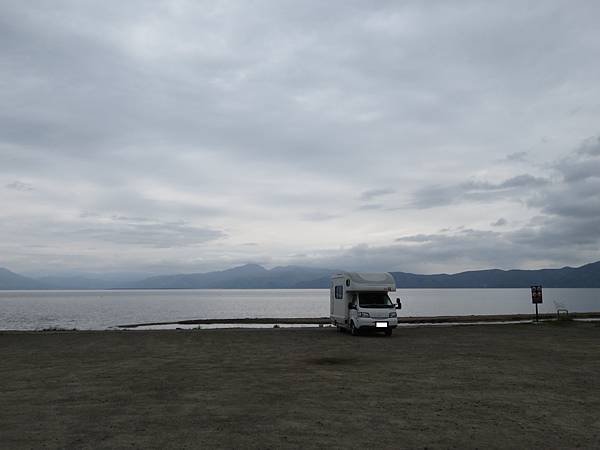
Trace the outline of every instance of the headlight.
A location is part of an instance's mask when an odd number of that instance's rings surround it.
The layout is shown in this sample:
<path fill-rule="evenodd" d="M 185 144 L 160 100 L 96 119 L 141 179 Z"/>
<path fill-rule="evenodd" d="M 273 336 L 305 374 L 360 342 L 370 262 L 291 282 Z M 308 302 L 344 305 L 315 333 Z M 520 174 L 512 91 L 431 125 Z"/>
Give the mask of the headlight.
<path fill-rule="evenodd" d="M 397 317 L 397 313 L 394 311 L 395 312 L 390 312 L 389 314 L 389 318 L 395 318 Z"/>
<path fill-rule="evenodd" d="M 359 312 L 358 315 L 359 317 L 363 317 L 370 318 L 370 314 L 366 312 Z"/>

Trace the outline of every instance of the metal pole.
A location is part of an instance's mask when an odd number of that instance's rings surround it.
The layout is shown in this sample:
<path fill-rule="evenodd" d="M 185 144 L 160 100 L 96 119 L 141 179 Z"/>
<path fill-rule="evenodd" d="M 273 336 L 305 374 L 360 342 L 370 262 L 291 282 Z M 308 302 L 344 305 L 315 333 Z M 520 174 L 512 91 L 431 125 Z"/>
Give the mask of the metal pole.
<path fill-rule="evenodd" d="M 538 303 L 536 303 L 535 306 L 536 319 L 536 323 L 539 322 L 538 313 Z"/>

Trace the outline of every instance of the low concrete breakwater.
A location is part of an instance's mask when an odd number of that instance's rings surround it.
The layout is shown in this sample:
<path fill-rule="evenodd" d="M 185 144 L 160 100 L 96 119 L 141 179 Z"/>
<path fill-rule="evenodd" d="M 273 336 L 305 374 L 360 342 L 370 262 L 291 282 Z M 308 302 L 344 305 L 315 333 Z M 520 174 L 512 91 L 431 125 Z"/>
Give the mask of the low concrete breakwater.
<path fill-rule="evenodd" d="M 258 324 L 313 325 L 322 325 L 331 323 L 329 317 L 319 317 L 317 318 L 241 318 L 219 319 L 193 319 L 177 321 L 159 322 L 153 322 L 118 325 L 117 328 L 130 329 L 141 327 L 173 325 L 188 325 L 221 324 L 227 325 L 236 324 Z M 522 322 L 535 320 L 535 314 L 510 314 L 506 315 L 482 315 L 415 317 L 398 317 L 398 324 L 421 324 L 466 323 L 499 322 Z M 600 319 L 600 312 L 580 312 L 576 313 L 561 314 L 560 317 L 555 314 L 539 314 L 539 320 L 566 319 Z"/>

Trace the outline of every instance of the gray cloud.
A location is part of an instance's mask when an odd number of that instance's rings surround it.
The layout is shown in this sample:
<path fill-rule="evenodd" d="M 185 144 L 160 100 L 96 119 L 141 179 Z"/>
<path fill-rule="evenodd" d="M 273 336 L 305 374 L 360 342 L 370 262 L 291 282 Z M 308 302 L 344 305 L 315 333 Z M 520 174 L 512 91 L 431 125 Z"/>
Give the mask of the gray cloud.
<path fill-rule="evenodd" d="M 588 143 L 593 142 L 599 142 L 597 138 L 586 140 L 583 145 L 558 161 L 553 166 L 558 173 L 562 175 L 562 182 L 556 182 L 530 200 L 529 205 L 540 209 L 547 217 L 538 218 L 533 224 L 539 226 L 539 236 L 551 239 L 561 235 L 561 240 L 570 237 L 567 241 L 575 243 L 583 240 L 589 243 L 597 242 L 600 238 L 600 183 L 600 175 L 593 169 L 600 168 L 600 153 L 588 150 L 594 150 Z"/>
<path fill-rule="evenodd" d="M 33 190 L 33 186 L 31 184 L 22 182 L 17 180 L 14 181 L 5 185 L 6 188 L 9 189 L 19 191 L 29 191 Z"/>
<path fill-rule="evenodd" d="M 313 254 L 310 262 L 316 266 L 339 267 L 357 270 L 366 267 L 376 270 L 395 270 L 422 273 L 447 273 L 450 266 L 453 271 L 471 270 L 485 268 L 502 268 L 507 269 L 534 266 L 542 267 L 549 266 L 577 265 L 596 259 L 599 239 L 600 221 L 586 223 L 549 220 L 543 227 L 525 227 L 516 231 L 500 232 L 486 230 L 468 229 L 453 233 L 406 236 L 397 239 L 394 244 L 383 246 L 358 245 L 342 251 L 330 250 Z M 575 254 L 572 249 L 578 250 Z"/>
<path fill-rule="evenodd" d="M 507 155 L 506 154 L 505 161 L 514 162 L 522 162 L 527 160 L 527 152 L 523 151 L 519 152 L 515 152 Z"/>
<path fill-rule="evenodd" d="M 434 234 L 428 235 L 423 234 L 419 234 L 417 235 L 405 236 L 398 238 L 395 239 L 396 242 L 413 242 L 417 243 L 430 242 L 435 239 L 439 236 Z"/>
<path fill-rule="evenodd" d="M 364 204 L 358 207 L 358 210 L 368 211 L 371 210 L 379 210 L 383 208 L 383 206 L 382 204 L 370 203 L 368 204 Z"/>
<path fill-rule="evenodd" d="M 407 252 L 403 268 L 440 270 L 508 264 L 527 266 L 583 262 L 598 249 L 595 232 L 600 151 L 597 124 L 600 89 L 596 78 L 600 63 L 589 55 L 598 54 L 598 2 L 584 0 L 576 6 L 556 0 L 525 7 L 522 3 L 432 2 L 315 2 L 202 3 L 167 1 L 151 4 L 136 0 L 124 3 L 59 1 L 50 3 L 5 2 L 0 4 L 0 49 L 2 60 L 0 102 L 0 197 L 2 207 L 0 250 L 5 265 L 15 270 L 110 268 L 209 270 L 251 260 L 274 264 L 292 262 L 297 254 L 305 264 L 331 259 L 365 269 L 399 263 L 397 253 Z M 494 226 L 501 215 L 511 226 Z M 434 261 L 426 264 L 419 261 L 419 252 Z"/>
<path fill-rule="evenodd" d="M 485 183 L 485 189 L 490 190 L 498 190 L 514 188 L 537 187 L 543 186 L 548 184 L 550 182 L 548 180 L 540 177 L 536 177 L 528 174 L 523 174 L 508 179 L 496 185 L 490 184 Z"/>
<path fill-rule="evenodd" d="M 600 178 L 600 160 L 595 160 L 593 161 L 578 161 L 567 163 L 560 167 L 560 171 L 564 177 L 565 181 L 570 182 L 577 182 L 589 178 Z"/>
<path fill-rule="evenodd" d="M 493 183 L 486 181 L 472 180 L 456 184 L 444 185 L 432 185 L 421 188 L 413 193 L 413 198 L 409 206 L 420 208 L 429 208 L 467 201 L 472 201 L 485 202 L 508 198 L 510 199 L 521 200 L 533 189 L 548 185 L 550 181 L 545 178 L 533 176 L 529 174 L 521 174 L 497 183 Z"/>
<path fill-rule="evenodd" d="M 327 213 L 320 211 L 314 211 L 316 212 L 309 213 L 304 215 L 303 217 L 305 220 L 312 221 L 326 221 L 334 219 L 340 216 L 333 214 Z"/>
<path fill-rule="evenodd" d="M 555 170 L 560 173 L 566 182 L 573 183 L 579 183 L 590 178 L 600 178 L 600 137 L 594 137 L 584 140 L 576 150 L 554 163 Z"/>
<path fill-rule="evenodd" d="M 400 270 L 430 273 L 443 272 L 450 266 L 457 270 L 491 267 L 512 268 L 516 267 L 577 265 L 598 259 L 600 247 L 600 178 L 588 172 L 578 176 L 564 176 L 572 173 L 573 167 L 593 166 L 600 155 L 589 151 L 588 143 L 596 140 L 584 141 L 585 152 L 578 148 L 549 165 L 560 175 L 551 182 L 549 178 L 536 177 L 529 175 L 518 175 L 497 183 L 472 181 L 453 186 L 429 188 L 432 194 L 428 199 L 444 199 L 448 202 L 456 201 L 456 195 L 465 203 L 482 201 L 472 195 L 474 191 L 492 192 L 526 188 L 528 209 L 542 212 L 522 226 L 510 229 L 504 229 L 510 222 L 502 217 L 489 224 L 504 231 L 463 227 L 445 228 L 435 233 L 406 235 L 395 239 L 391 245 L 383 246 L 357 245 L 341 252 L 324 251 L 314 256 L 318 261 L 317 265 L 358 268 L 365 265 L 381 270 Z"/>
<path fill-rule="evenodd" d="M 542 206 L 541 210 L 546 213 L 559 216 L 564 216 L 580 218 L 595 217 L 600 216 L 600 180 L 595 180 L 591 182 L 566 188 L 557 188 L 544 194 L 542 198 L 537 200 L 537 204 Z"/>
<path fill-rule="evenodd" d="M 577 153 L 584 155 L 596 156 L 600 156 L 600 136 L 599 136 L 589 138 L 582 142 L 581 146 L 577 149 Z"/>
<path fill-rule="evenodd" d="M 103 242 L 113 244 L 139 246 L 151 248 L 171 248 L 196 245 L 224 238 L 227 234 L 222 231 L 205 227 L 195 226 L 184 221 L 169 222 L 150 218 L 104 217 L 100 215 L 83 214 L 80 220 L 59 220 L 55 218 L 35 218 L 19 225 L 20 230 L 11 229 L 11 224 L 3 224 L 4 228 L 10 230 L 16 236 L 28 234 L 36 239 L 43 237 L 53 245 L 72 245 L 93 246 Z"/>
<path fill-rule="evenodd" d="M 394 189 L 388 188 L 383 188 L 379 189 L 372 189 L 362 192 L 359 198 L 363 201 L 370 201 L 374 199 L 375 198 L 395 193 L 396 192 Z"/>
<path fill-rule="evenodd" d="M 487 267 L 492 256 L 498 267 L 510 267 L 517 262 L 514 253 L 517 246 L 509 242 L 503 241 L 501 235 L 490 231 L 474 230 L 467 230 L 460 233 L 449 235 L 421 235 L 401 237 L 396 244 L 384 246 L 357 245 L 341 252 L 337 251 L 324 252 L 313 256 L 316 265 L 354 269 L 369 267 L 375 270 L 397 270 L 424 273 L 434 273 L 445 272 L 446 268 L 450 265 L 458 270 L 465 270 L 475 267 Z"/>
<path fill-rule="evenodd" d="M 221 238 L 226 235 L 221 231 L 196 227 L 181 223 L 153 223 L 127 221 L 123 224 L 109 223 L 87 228 L 76 229 L 64 234 L 67 236 L 76 239 L 95 241 L 105 241 L 115 244 L 133 245 L 160 248 L 169 248 L 200 244 Z"/>
<path fill-rule="evenodd" d="M 500 218 L 496 221 L 491 223 L 491 226 L 496 227 L 500 227 L 504 226 L 508 224 L 508 222 L 507 220 L 503 218 Z"/>

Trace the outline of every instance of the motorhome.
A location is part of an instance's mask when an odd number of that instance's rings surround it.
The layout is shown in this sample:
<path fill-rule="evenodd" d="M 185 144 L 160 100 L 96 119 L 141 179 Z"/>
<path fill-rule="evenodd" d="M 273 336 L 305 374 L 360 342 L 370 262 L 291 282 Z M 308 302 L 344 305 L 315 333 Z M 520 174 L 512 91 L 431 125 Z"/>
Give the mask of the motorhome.
<path fill-rule="evenodd" d="M 348 330 L 354 335 L 358 335 L 363 330 L 383 331 L 387 336 L 391 336 L 393 330 L 398 324 L 396 309 L 401 309 L 400 299 L 396 299 L 396 305 L 390 300 L 389 293 L 396 291 L 395 281 L 391 273 L 367 273 L 343 272 L 332 276 L 330 288 L 330 322 L 341 331 Z"/>

